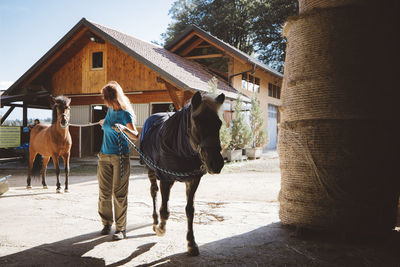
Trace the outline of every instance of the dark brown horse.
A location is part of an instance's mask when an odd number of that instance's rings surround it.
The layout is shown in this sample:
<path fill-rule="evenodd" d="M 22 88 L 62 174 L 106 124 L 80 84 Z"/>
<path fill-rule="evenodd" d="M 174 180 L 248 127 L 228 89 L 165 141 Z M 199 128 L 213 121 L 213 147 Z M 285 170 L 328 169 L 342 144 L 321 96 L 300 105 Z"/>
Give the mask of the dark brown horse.
<path fill-rule="evenodd" d="M 199 254 L 199 250 L 194 238 L 193 228 L 194 206 L 194 196 L 201 178 L 205 172 L 193 174 L 193 171 L 203 169 L 212 174 L 219 173 L 224 165 L 224 161 L 220 153 L 221 149 L 219 135 L 221 124 L 218 114 L 218 110 L 226 97 L 222 94 L 215 98 L 202 96 L 198 91 L 193 97 L 190 105 L 170 116 L 165 113 L 154 114 L 146 120 L 142 131 L 140 143 L 141 150 L 155 162 L 159 167 L 181 173 L 191 173 L 184 177 L 161 171 L 147 163 L 148 167 L 148 174 L 151 184 L 151 195 L 153 199 L 153 230 L 160 236 L 165 234 L 167 221 L 169 216 L 168 202 L 171 188 L 175 181 L 185 182 L 187 201 L 186 209 L 187 221 L 187 241 L 189 255 L 195 256 Z M 156 208 L 156 202 L 158 189 L 157 180 L 160 180 L 160 185 L 162 201 L 160 211 L 161 221 L 158 225 L 158 216 Z"/>
<path fill-rule="evenodd" d="M 69 168 L 70 152 L 72 144 L 71 136 L 69 132 L 70 105 L 70 99 L 63 96 L 59 96 L 53 99 L 54 101 L 52 117 L 52 124 L 51 126 L 39 124 L 34 126 L 30 134 L 29 159 L 29 166 L 27 182 L 27 189 L 31 189 L 31 179 L 33 164 L 37 154 L 39 154 L 43 157 L 42 172 L 42 184 L 44 189 L 48 189 L 45 180 L 47 165 L 51 157 L 56 170 L 57 184 L 57 193 L 59 193 L 61 189 L 59 178 L 60 171 L 59 162 L 59 156 L 63 158 L 65 170 L 65 187 L 64 191 L 68 193 L 68 184 Z"/>

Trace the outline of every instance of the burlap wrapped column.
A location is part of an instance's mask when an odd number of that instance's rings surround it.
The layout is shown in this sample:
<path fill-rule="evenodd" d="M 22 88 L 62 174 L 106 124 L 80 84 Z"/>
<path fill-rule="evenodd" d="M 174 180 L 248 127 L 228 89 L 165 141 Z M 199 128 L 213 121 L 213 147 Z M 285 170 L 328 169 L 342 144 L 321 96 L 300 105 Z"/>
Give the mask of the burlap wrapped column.
<path fill-rule="evenodd" d="M 300 15 L 290 19 L 283 29 L 288 42 L 282 94 L 282 113 L 279 131 L 278 150 L 281 162 L 282 179 L 280 197 L 280 216 L 282 223 L 302 227 L 324 229 L 339 229 L 347 231 L 383 231 L 393 229 L 396 221 L 399 187 L 398 153 L 400 153 L 398 123 L 399 89 L 396 81 L 397 49 L 394 41 L 396 37 L 396 11 L 399 5 L 394 1 L 368 1 L 344 0 L 338 1 L 300 0 Z"/>

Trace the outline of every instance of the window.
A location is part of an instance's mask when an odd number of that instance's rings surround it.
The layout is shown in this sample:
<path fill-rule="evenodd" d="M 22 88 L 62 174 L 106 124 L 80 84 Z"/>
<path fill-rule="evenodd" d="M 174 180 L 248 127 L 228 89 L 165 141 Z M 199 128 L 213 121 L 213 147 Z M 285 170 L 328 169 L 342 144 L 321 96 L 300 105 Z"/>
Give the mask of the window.
<path fill-rule="evenodd" d="M 268 86 L 268 96 L 273 97 L 279 99 L 280 99 L 280 93 L 281 95 L 280 87 L 276 85 L 269 83 Z"/>
<path fill-rule="evenodd" d="M 254 88 L 254 92 L 259 93 L 260 89 L 260 79 L 256 77 L 255 76 Z"/>
<path fill-rule="evenodd" d="M 250 91 L 255 92 L 259 92 L 260 88 L 260 79 L 252 75 L 245 73 L 242 74 L 242 79 L 241 88 Z"/>
<path fill-rule="evenodd" d="M 273 93 L 271 92 L 273 91 L 272 86 L 274 86 L 270 83 L 268 83 L 268 96 L 272 97 Z"/>
<path fill-rule="evenodd" d="M 92 69 L 104 68 L 103 67 L 103 52 L 93 52 L 92 55 Z"/>
<path fill-rule="evenodd" d="M 246 73 L 243 73 L 242 76 L 242 84 L 241 82 L 242 86 L 242 89 L 247 89 L 247 77 Z"/>
<path fill-rule="evenodd" d="M 254 76 L 250 75 L 248 75 L 248 90 L 250 91 L 254 91 Z"/>

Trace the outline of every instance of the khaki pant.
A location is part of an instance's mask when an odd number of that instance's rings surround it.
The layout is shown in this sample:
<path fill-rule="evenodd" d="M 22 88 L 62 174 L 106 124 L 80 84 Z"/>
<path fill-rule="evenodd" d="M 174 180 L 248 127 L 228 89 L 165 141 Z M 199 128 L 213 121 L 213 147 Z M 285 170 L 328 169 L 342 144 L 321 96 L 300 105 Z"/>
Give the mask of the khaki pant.
<path fill-rule="evenodd" d="M 114 217 L 116 224 L 116 230 L 126 230 L 127 212 L 127 208 L 128 202 L 127 198 L 130 172 L 130 168 L 129 155 L 123 155 L 124 167 L 124 171 L 123 178 L 120 177 L 120 155 L 98 153 L 98 173 L 99 192 L 98 211 L 104 225 L 112 225 L 113 221 L 112 202 L 111 203 L 113 197 L 114 209 Z"/>

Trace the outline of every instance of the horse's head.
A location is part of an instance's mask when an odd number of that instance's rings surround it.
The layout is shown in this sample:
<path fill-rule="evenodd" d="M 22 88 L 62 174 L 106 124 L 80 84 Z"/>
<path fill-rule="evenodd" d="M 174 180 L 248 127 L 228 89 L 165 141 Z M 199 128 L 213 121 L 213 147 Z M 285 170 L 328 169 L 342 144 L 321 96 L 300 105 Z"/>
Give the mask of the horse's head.
<path fill-rule="evenodd" d="M 71 99 L 67 97 L 63 96 L 58 96 L 53 99 L 54 103 L 53 108 L 53 113 L 52 124 L 59 123 L 61 128 L 67 128 L 69 124 L 70 116 L 70 105 Z"/>
<path fill-rule="evenodd" d="M 191 146 L 194 150 L 199 152 L 201 160 L 206 166 L 208 173 L 219 173 L 224 165 L 224 161 L 220 153 L 221 147 L 219 134 L 222 123 L 218 115 L 218 111 L 225 99 L 225 95 L 221 94 L 215 98 L 207 96 L 203 96 L 198 92 L 192 97 L 191 104 L 191 113 L 189 133 Z"/>

